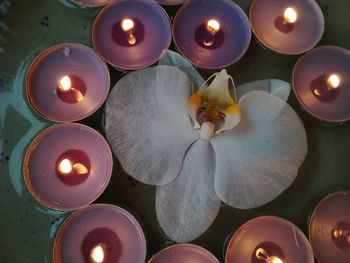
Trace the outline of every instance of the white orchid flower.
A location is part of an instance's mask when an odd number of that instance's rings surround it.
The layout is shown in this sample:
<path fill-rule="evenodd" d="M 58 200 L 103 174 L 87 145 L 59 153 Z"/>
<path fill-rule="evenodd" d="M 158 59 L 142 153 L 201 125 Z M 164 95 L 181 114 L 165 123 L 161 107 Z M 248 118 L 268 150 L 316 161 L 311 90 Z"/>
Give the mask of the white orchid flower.
<path fill-rule="evenodd" d="M 237 87 L 238 102 L 230 96 L 228 83 L 231 78 L 224 70 L 216 74 L 214 79 L 208 87 L 197 89 L 205 83 L 196 70 L 185 60 L 175 53 L 168 51 L 163 56 L 160 63 L 178 66 L 161 65 L 130 73 L 121 79 L 110 93 L 105 110 L 105 130 L 112 149 L 127 173 L 143 183 L 157 185 L 156 198 L 156 212 L 160 225 L 168 237 L 177 242 L 188 242 L 198 237 L 212 224 L 220 209 L 221 201 L 236 208 L 247 209 L 260 206 L 274 199 L 290 186 L 297 176 L 297 172 L 307 153 L 307 139 L 303 124 L 293 109 L 286 103 L 290 90 L 289 84 L 279 80 L 265 80 Z"/>

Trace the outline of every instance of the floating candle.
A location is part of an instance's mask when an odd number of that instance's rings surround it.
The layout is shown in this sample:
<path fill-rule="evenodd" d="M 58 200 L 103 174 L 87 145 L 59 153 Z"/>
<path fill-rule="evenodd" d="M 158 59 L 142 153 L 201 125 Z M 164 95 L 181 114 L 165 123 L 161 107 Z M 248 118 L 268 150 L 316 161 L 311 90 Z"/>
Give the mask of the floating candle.
<path fill-rule="evenodd" d="M 61 227 L 57 234 L 54 245 L 54 263 L 61 263 L 69 262 L 80 263 L 108 263 L 121 262 L 144 263 L 146 258 L 146 241 L 142 229 L 136 219 L 130 213 L 119 207 L 107 204 L 95 204 L 86 207 L 71 215 Z"/>
<path fill-rule="evenodd" d="M 113 1 L 114 0 L 70 0 L 74 3 L 81 6 L 86 7 L 97 7 L 105 5 Z"/>
<path fill-rule="evenodd" d="M 108 63 L 118 68 L 133 70 L 143 68 L 153 64 L 160 58 L 162 51 L 168 48 L 171 42 L 171 30 L 169 18 L 161 6 L 150 0 L 118 0 L 107 6 L 100 12 L 95 21 L 93 27 L 93 41 L 95 48 Z"/>
<path fill-rule="evenodd" d="M 147 263 L 179 263 L 177 262 L 186 263 L 194 263 L 192 262 L 201 263 L 219 263 L 218 259 L 207 250 L 199 246 L 191 244 L 176 244 L 178 245 L 173 245 L 166 248 L 162 250 L 152 257 Z"/>
<path fill-rule="evenodd" d="M 282 218 L 271 216 L 262 216 L 249 221 L 239 228 L 230 240 L 226 252 L 225 263 L 291 263 L 295 262 L 312 263 L 314 262 L 312 250 L 310 245 L 307 239 L 300 229 L 290 222 Z"/>
<path fill-rule="evenodd" d="M 112 170 L 112 155 L 107 143 L 101 135 L 93 129 L 81 124 L 63 124 L 53 126 L 45 130 L 36 137 L 29 147 L 25 157 L 23 170 L 24 174 L 24 178 L 29 190 L 35 199 L 42 204 L 50 208 L 60 210 L 74 210 L 93 202 L 105 189 L 109 181 Z"/>
<path fill-rule="evenodd" d="M 315 0 L 282 0 L 278 1 L 264 0 L 254 0 L 251 6 L 249 16 L 253 31 L 259 41 L 268 48 L 279 53 L 290 55 L 294 55 L 303 53 L 314 47 L 320 40 L 324 31 L 324 17 L 322 11 Z"/>
<path fill-rule="evenodd" d="M 316 258 L 319 263 L 348 263 L 350 258 L 350 192 L 341 191 L 343 192 L 336 192 L 328 195 L 322 199 L 316 207 L 311 217 L 309 228 L 309 235 L 311 244 Z"/>
<path fill-rule="evenodd" d="M 93 50 L 86 46 L 78 44 L 67 43 L 54 46 L 42 52 L 34 61 L 27 72 L 26 81 L 26 91 L 28 100 L 33 108 L 46 119 L 57 122 L 70 122 L 82 119 L 94 113 L 104 102 L 108 94 L 110 83 L 110 78 L 107 66 Z"/>
<path fill-rule="evenodd" d="M 301 105 L 312 115 L 320 120 L 335 123 L 347 121 L 350 119 L 350 109 L 349 105 L 350 95 L 350 51 L 341 47 L 331 46 L 322 46 L 314 49 L 300 58 L 296 64 L 293 73 L 292 80 L 294 91 Z"/>
<path fill-rule="evenodd" d="M 173 31 L 174 41 L 179 51 L 194 64 L 204 68 L 222 68 L 234 63 L 239 60 L 248 49 L 251 37 L 251 33 L 249 21 L 242 9 L 236 4 L 229 0 L 189 0 L 181 7 L 174 18 Z"/>

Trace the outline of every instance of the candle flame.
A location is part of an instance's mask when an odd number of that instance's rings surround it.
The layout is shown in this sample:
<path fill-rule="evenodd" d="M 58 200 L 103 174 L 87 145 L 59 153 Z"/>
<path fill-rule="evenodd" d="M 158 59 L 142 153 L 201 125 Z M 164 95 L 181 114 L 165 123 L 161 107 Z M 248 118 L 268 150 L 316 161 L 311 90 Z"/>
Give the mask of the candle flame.
<path fill-rule="evenodd" d="M 267 262 L 268 263 L 284 263 L 280 258 L 273 256 L 272 258 L 271 256 Z"/>
<path fill-rule="evenodd" d="M 68 159 L 64 159 L 59 163 L 58 170 L 63 174 L 67 174 L 71 172 L 73 168 L 72 162 Z"/>
<path fill-rule="evenodd" d="M 70 90 L 71 88 L 71 80 L 68 76 L 64 76 L 59 82 L 58 86 L 61 90 L 66 91 Z"/>
<path fill-rule="evenodd" d="M 88 173 L 88 171 L 87 167 L 80 163 L 77 163 L 73 165 L 73 169 L 79 174 L 84 174 Z"/>
<path fill-rule="evenodd" d="M 336 238 L 345 237 L 350 244 L 350 233 L 347 231 L 345 231 L 341 229 L 335 229 L 332 231 L 332 235 Z"/>
<path fill-rule="evenodd" d="M 285 9 L 284 16 L 284 21 L 287 23 L 292 24 L 296 22 L 297 18 L 298 18 L 297 13 L 293 8 L 289 7 Z"/>
<path fill-rule="evenodd" d="M 76 173 L 80 174 L 84 174 L 88 173 L 88 171 L 87 167 L 80 163 L 76 163 L 74 164 L 68 159 L 64 159 L 59 163 L 58 168 L 59 172 L 66 175 L 70 173 L 74 170 Z"/>
<path fill-rule="evenodd" d="M 126 32 L 132 30 L 134 27 L 134 23 L 132 19 L 126 18 L 127 19 L 123 19 L 121 23 L 121 25 L 122 29 Z"/>
<path fill-rule="evenodd" d="M 104 259 L 104 250 L 102 245 L 100 244 L 96 246 L 91 250 L 91 251 L 90 255 L 93 261 L 97 263 L 102 263 Z"/>
<path fill-rule="evenodd" d="M 256 257 L 259 259 L 263 260 L 267 263 L 284 263 L 281 259 L 276 256 L 269 256 L 267 252 L 262 248 L 258 248 L 256 251 Z"/>
<path fill-rule="evenodd" d="M 340 83 L 340 79 L 338 75 L 334 74 L 333 74 L 329 76 L 327 80 L 327 83 L 330 88 L 335 89 L 339 87 Z"/>
<path fill-rule="evenodd" d="M 130 45 L 134 45 L 136 42 L 136 38 L 132 32 L 132 30 L 134 27 L 134 21 L 132 19 L 126 18 L 127 19 L 123 19 L 121 23 L 121 26 L 124 31 L 129 33 L 128 38 L 128 42 Z"/>
<path fill-rule="evenodd" d="M 214 34 L 220 30 L 220 24 L 217 20 L 213 19 L 210 19 L 207 23 L 207 28 L 210 32 Z"/>

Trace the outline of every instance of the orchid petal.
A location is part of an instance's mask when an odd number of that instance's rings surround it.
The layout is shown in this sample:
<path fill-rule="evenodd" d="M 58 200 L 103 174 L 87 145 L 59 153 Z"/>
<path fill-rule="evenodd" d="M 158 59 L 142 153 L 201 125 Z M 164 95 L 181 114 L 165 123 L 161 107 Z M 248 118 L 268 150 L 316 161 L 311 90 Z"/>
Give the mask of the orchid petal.
<path fill-rule="evenodd" d="M 196 238 L 209 228 L 220 210 L 220 200 L 217 196 L 214 189 L 214 181 L 215 159 L 214 151 L 209 141 L 199 139 L 190 148 L 184 160 L 183 166 L 178 177 L 172 182 L 167 185 L 157 187 L 156 200 L 156 210 L 158 219 L 161 227 L 167 236 L 174 241 L 179 242 L 187 242 Z"/>
<path fill-rule="evenodd" d="M 170 50 L 164 50 L 161 56 L 158 64 L 161 65 L 168 65 L 176 67 L 181 70 L 185 72 L 193 84 L 193 92 L 195 92 L 203 85 L 205 81 L 199 73 L 193 66 L 190 62 L 178 53 Z"/>
<path fill-rule="evenodd" d="M 175 179 L 180 170 L 185 153 L 191 143 L 198 138 L 198 134 L 193 128 L 188 116 L 186 104 L 190 94 L 191 84 L 185 73 L 175 67 L 165 66 L 158 66 L 134 72 L 128 74 L 119 81 L 111 92 L 107 101 L 105 111 L 105 127 L 107 138 L 113 151 L 127 173 L 144 183 L 155 185 L 166 184 Z"/>
<path fill-rule="evenodd" d="M 212 138 L 211 142 L 215 151 L 216 157 L 215 189 L 221 200 L 230 205 L 239 208 L 246 209 L 260 206 L 272 200 L 292 184 L 297 175 L 297 172 L 307 153 L 307 138 L 303 124 L 293 109 L 281 99 L 277 97 L 262 91 L 251 91 L 242 97 L 239 102 L 242 114 L 242 118 L 239 124 L 232 130 Z"/>
<path fill-rule="evenodd" d="M 245 94 L 251 91 L 256 90 L 266 91 L 267 92 L 278 97 L 279 97 L 285 101 L 287 101 L 289 97 L 291 89 L 291 87 L 289 83 L 281 80 L 275 79 L 266 79 L 264 80 L 260 80 L 243 84 L 236 87 L 238 100 L 241 97 Z"/>

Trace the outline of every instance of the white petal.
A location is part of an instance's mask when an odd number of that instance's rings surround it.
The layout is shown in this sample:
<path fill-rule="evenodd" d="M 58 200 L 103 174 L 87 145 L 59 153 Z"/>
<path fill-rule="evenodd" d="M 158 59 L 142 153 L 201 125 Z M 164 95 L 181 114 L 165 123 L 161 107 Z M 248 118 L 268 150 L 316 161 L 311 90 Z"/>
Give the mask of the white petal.
<path fill-rule="evenodd" d="M 187 111 L 186 103 L 190 94 L 191 82 L 183 72 L 173 67 L 167 66 L 159 66 L 129 73 L 119 81 L 111 92 L 107 101 L 105 111 L 105 128 L 107 137 L 113 151 L 121 163 L 126 172 L 140 181 L 149 184 L 157 185 L 166 184 L 175 179 L 180 170 L 184 155 L 189 146 L 198 136 L 197 132 L 192 127 Z"/>
<path fill-rule="evenodd" d="M 216 158 L 215 188 L 218 195 L 225 203 L 238 208 L 246 209 L 260 206 L 274 199 L 283 191 L 291 185 L 297 175 L 297 172 L 307 153 L 307 138 L 303 124 L 295 112 L 289 105 L 279 98 L 262 91 L 252 91 L 243 96 L 239 102 L 241 108 L 242 116 L 240 123 L 232 130 L 212 138 L 211 142 L 214 147 Z"/>
<path fill-rule="evenodd" d="M 279 97 L 285 101 L 287 101 L 289 97 L 291 89 L 291 87 L 289 83 L 281 80 L 275 79 L 265 79 L 247 83 L 237 86 L 237 95 L 238 99 L 248 92 L 255 90 L 258 90 L 265 91 Z"/>
<path fill-rule="evenodd" d="M 214 180 L 215 158 L 214 152 L 210 142 L 200 139 L 193 144 L 186 155 L 180 174 L 175 180 L 167 185 L 157 187 L 156 202 L 156 210 L 158 219 L 161 227 L 169 238 L 177 242 L 188 242 L 200 236 L 213 222 L 219 211 L 221 202 L 217 196 L 214 189 Z"/>
<path fill-rule="evenodd" d="M 161 65 L 168 65 L 176 67 L 181 70 L 185 72 L 193 84 L 193 92 L 196 92 L 203 84 L 205 82 L 201 75 L 198 72 L 189 61 L 182 56 L 178 53 L 170 50 L 164 50 L 162 54 L 158 64 Z"/>

